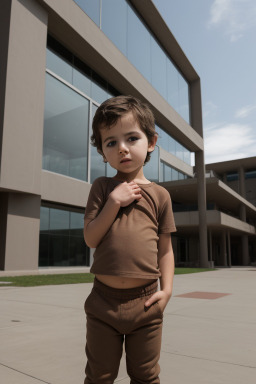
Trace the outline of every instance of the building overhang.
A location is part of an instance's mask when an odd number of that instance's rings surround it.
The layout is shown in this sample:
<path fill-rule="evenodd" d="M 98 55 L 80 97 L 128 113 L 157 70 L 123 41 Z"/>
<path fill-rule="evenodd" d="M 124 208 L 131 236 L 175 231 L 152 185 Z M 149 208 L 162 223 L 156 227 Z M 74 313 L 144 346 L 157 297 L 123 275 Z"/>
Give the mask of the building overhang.
<path fill-rule="evenodd" d="M 256 236 L 256 228 L 249 224 L 238 219 L 216 210 L 208 210 L 206 215 L 207 219 L 207 226 L 208 230 L 211 230 L 212 234 L 220 234 L 224 230 L 228 231 L 232 235 L 243 235 Z M 174 213 L 175 219 L 175 223 L 177 228 L 178 234 L 198 233 L 199 227 L 199 216 L 198 211 L 190 211 L 188 212 L 178 212 Z"/>
<path fill-rule="evenodd" d="M 215 203 L 219 210 L 222 210 L 226 213 L 230 213 L 238 216 L 241 205 L 245 206 L 247 218 L 256 219 L 256 207 L 245 199 L 224 183 L 217 178 L 206 178 L 206 193 L 207 203 Z M 160 183 L 160 184 L 168 190 L 172 199 L 175 203 L 191 204 L 195 204 L 198 198 L 197 179 L 192 179 L 182 180 Z"/>
<path fill-rule="evenodd" d="M 256 169 L 256 158 L 255 156 L 253 157 L 245 158 L 221 162 L 206 164 L 206 170 L 210 170 L 214 171 L 218 173 L 232 172 L 236 172 L 242 166 L 245 170 Z"/>

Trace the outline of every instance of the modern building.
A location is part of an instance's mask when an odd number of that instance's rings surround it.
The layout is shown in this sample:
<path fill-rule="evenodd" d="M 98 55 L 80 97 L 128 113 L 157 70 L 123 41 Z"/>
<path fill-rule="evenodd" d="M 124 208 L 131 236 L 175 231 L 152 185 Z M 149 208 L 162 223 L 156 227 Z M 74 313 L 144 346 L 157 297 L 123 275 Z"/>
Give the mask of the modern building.
<path fill-rule="evenodd" d="M 83 215 L 91 184 L 95 178 L 101 175 L 112 175 L 111 169 L 104 164 L 94 148 L 90 146 L 91 122 L 98 105 L 107 98 L 119 94 L 131 94 L 148 103 L 154 112 L 159 139 L 158 145 L 150 162 L 145 168 L 147 177 L 166 186 L 169 191 L 170 182 L 174 185 L 170 187 L 175 209 L 180 201 L 175 193 L 175 184 L 185 185 L 188 193 L 193 193 L 193 202 L 196 206 L 197 221 L 195 247 L 195 258 L 200 266 L 209 267 L 207 237 L 213 243 L 215 234 L 212 229 L 212 238 L 207 231 L 206 193 L 200 79 L 151 0 L 2 0 L 0 4 L 0 167 L 0 270 L 34 270 L 40 267 L 86 266 L 90 264 L 92 252 L 83 242 Z M 186 247 L 190 246 L 184 238 L 188 227 L 184 220 L 191 214 L 176 212 L 175 216 L 179 231 L 173 237 L 174 248 L 177 262 L 182 261 Z M 195 159 L 195 168 L 191 164 L 192 153 Z M 246 212 L 252 209 L 244 203 Z M 222 184 L 215 189 L 225 188 Z"/>
<path fill-rule="evenodd" d="M 227 266 L 256 264 L 256 157 L 248 158 L 217 163 L 206 165 L 206 183 L 207 211 L 206 215 L 208 238 L 208 252 L 210 264 L 217 266 Z M 200 264 L 198 249 L 200 240 L 198 234 L 198 229 L 200 220 L 197 203 L 197 178 L 195 173 L 195 177 L 190 179 L 163 183 L 163 185 L 170 193 L 174 202 L 173 206 L 175 214 L 175 219 L 179 234 L 184 240 L 179 242 L 183 246 L 179 249 L 177 265 L 194 266 Z"/>

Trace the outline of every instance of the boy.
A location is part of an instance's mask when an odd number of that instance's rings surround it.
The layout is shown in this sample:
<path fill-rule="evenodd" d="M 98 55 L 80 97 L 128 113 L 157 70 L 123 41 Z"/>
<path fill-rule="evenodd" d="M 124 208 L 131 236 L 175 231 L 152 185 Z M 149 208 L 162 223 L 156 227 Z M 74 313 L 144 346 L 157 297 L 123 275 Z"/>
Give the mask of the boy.
<path fill-rule="evenodd" d="M 171 296 L 174 270 L 174 260 L 170 233 L 176 231 L 169 193 L 162 187 L 147 180 L 143 173 L 143 165 L 148 161 L 157 141 L 153 114 L 148 106 L 131 96 L 119 96 L 107 100 L 97 109 L 93 122 L 92 143 L 103 157 L 117 172 L 114 178 L 100 177 L 92 185 L 85 213 L 84 238 L 89 247 L 96 248 L 91 272 L 95 275 L 94 286 L 85 303 L 85 310 L 87 317 L 87 339 L 86 348 L 87 360 L 85 384 L 112 384 L 117 376 L 124 342 L 125 346 L 127 371 L 132 384 L 160 384 L 158 362 L 160 354 L 163 312 Z M 160 290 L 156 289 L 160 277 Z"/>

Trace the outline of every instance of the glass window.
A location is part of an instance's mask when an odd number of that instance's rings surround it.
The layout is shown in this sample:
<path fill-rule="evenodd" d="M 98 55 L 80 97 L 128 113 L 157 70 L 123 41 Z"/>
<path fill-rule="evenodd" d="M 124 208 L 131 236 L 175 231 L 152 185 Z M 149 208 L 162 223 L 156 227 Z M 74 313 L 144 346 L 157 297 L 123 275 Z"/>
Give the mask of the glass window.
<path fill-rule="evenodd" d="M 245 174 L 245 178 L 248 179 L 252 179 L 256 178 L 256 170 L 252 170 L 254 171 L 247 171 Z"/>
<path fill-rule="evenodd" d="M 176 142 L 176 155 L 179 159 L 183 161 L 184 157 L 183 159 L 183 147 L 180 143 Z"/>
<path fill-rule="evenodd" d="M 176 146 L 177 142 L 169 135 L 167 133 L 168 137 L 168 151 L 175 156 L 176 156 Z"/>
<path fill-rule="evenodd" d="M 152 84 L 155 89 L 166 99 L 167 99 L 167 89 L 166 85 L 167 71 L 167 58 L 164 52 L 154 38 L 151 38 L 151 54 L 152 76 Z"/>
<path fill-rule="evenodd" d="M 101 26 L 102 30 L 106 35 L 117 47 L 124 55 L 127 55 L 127 4 L 125 1 L 115 0 L 102 0 L 102 19 Z"/>
<path fill-rule="evenodd" d="M 179 107 L 177 111 L 179 112 L 179 113 L 183 118 L 185 120 L 188 122 L 190 121 L 189 110 L 189 89 L 188 84 L 181 74 L 179 74 L 179 80 L 178 78 L 179 88 Z"/>
<path fill-rule="evenodd" d="M 127 36 L 128 40 L 127 57 L 129 60 L 146 79 L 151 83 L 151 59 L 150 54 L 151 50 L 150 46 L 151 38 L 150 34 L 137 15 L 129 5 L 128 10 L 128 32 Z"/>
<path fill-rule="evenodd" d="M 178 74 L 177 70 L 171 61 L 168 58 L 167 63 L 167 100 L 170 105 L 177 111 L 178 111 L 179 105 L 179 89 Z"/>
<path fill-rule="evenodd" d="M 106 169 L 106 165 L 103 160 L 102 156 L 98 153 L 96 147 L 91 146 L 91 168 L 90 183 L 93 183 L 98 177 L 105 176 Z"/>
<path fill-rule="evenodd" d="M 50 216 L 49 229 L 52 233 L 68 235 L 69 223 L 69 213 L 70 212 L 57 209 L 50 209 Z"/>
<path fill-rule="evenodd" d="M 85 13 L 99 26 L 100 26 L 100 0 L 74 0 Z"/>
<path fill-rule="evenodd" d="M 88 96 L 91 97 L 92 90 L 91 89 L 92 85 L 91 78 L 87 75 L 82 73 L 78 70 L 74 68 L 73 71 L 73 85 L 82 92 Z"/>
<path fill-rule="evenodd" d="M 60 209 L 45 207 L 41 207 L 40 214 L 40 232 L 39 255 L 39 266 L 89 266 L 89 249 L 86 245 L 83 238 L 83 221 L 84 213 L 73 212 L 66 209 Z"/>
<path fill-rule="evenodd" d="M 188 151 L 185 147 L 184 158 L 184 162 L 190 165 L 191 165 L 191 155 L 190 151 Z"/>
<path fill-rule="evenodd" d="M 179 179 L 179 175 L 178 177 L 179 172 L 177 170 L 173 169 L 172 170 L 172 180 L 174 181 Z"/>
<path fill-rule="evenodd" d="M 43 207 L 41 207 L 40 216 L 40 231 L 43 231 L 48 230 L 49 226 L 49 208 Z"/>
<path fill-rule="evenodd" d="M 162 148 L 166 150 L 167 151 L 169 150 L 168 145 L 168 134 L 163 130 L 160 127 L 156 126 L 156 131 L 158 134 L 157 144 Z"/>
<path fill-rule="evenodd" d="M 44 122 L 43 162 L 43 169 L 80 179 L 86 181 L 87 179 L 88 124 L 89 105 L 89 101 L 50 75 L 46 73 L 45 111 Z"/>
<path fill-rule="evenodd" d="M 69 82 L 70 83 L 72 83 L 72 66 L 63 59 L 51 51 L 52 50 L 47 49 L 46 68 L 57 74 L 65 80 Z"/>
<path fill-rule="evenodd" d="M 154 150 L 151 154 L 151 157 L 149 163 L 148 161 L 144 167 L 144 174 L 147 179 L 153 182 L 159 182 L 159 149 L 157 145 Z"/>
<path fill-rule="evenodd" d="M 96 147 L 95 147 L 91 145 L 90 166 L 90 183 L 92 184 L 98 177 L 105 176 L 106 170 L 106 165 L 103 161 L 103 160 L 102 156 L 98 153 Z M 98 107 L 94 104 L 92 106 L 92 118 L 93 118 Z"/>
<path fill-rule="evenodd" d="M 92 96 L 91 94 L 92 99 L 100 104 L 104 101 L 109 97 L 107 90 L 103 88 L 103 87 L 99 85 L 95 82 L 92 82 Z"/>
<path fill-rule="evenodd" d="M 172 168 L 165 164 L 164 165 L 164 181 L 172 181 Z"/>

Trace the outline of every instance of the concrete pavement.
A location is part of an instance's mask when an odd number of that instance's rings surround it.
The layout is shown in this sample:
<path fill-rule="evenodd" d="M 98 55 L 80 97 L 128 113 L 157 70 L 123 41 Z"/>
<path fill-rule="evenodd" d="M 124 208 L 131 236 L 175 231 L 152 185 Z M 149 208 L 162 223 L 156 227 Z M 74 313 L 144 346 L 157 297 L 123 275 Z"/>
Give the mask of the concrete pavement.
<path fill-rule="evenodd" d="M 164 316 L 164 327 L 161 360 L 161 384 L 254 384 L 256 375 L 256 303 L 255 299 L 256 287 L 256 268 L 246 267 L 242 268 L 222 269 L 217 271 L 175 276 L 173 296 L 166 309 Z M 91 289 L 92 284 L 52 286 L 25 288 L 3 286 L 0 290 L 0 384 L 83 384 L 84 368 L 86 361 L 84 350 L 85 338 L 85 316 L 83 310 L 83 303 Z M 205 299 L 177 297 L 178 295 L 193 292 L 212 292 L 230 294 L 217 299 Z M 129 384 L 123 358 L 116 383 Z"/>

